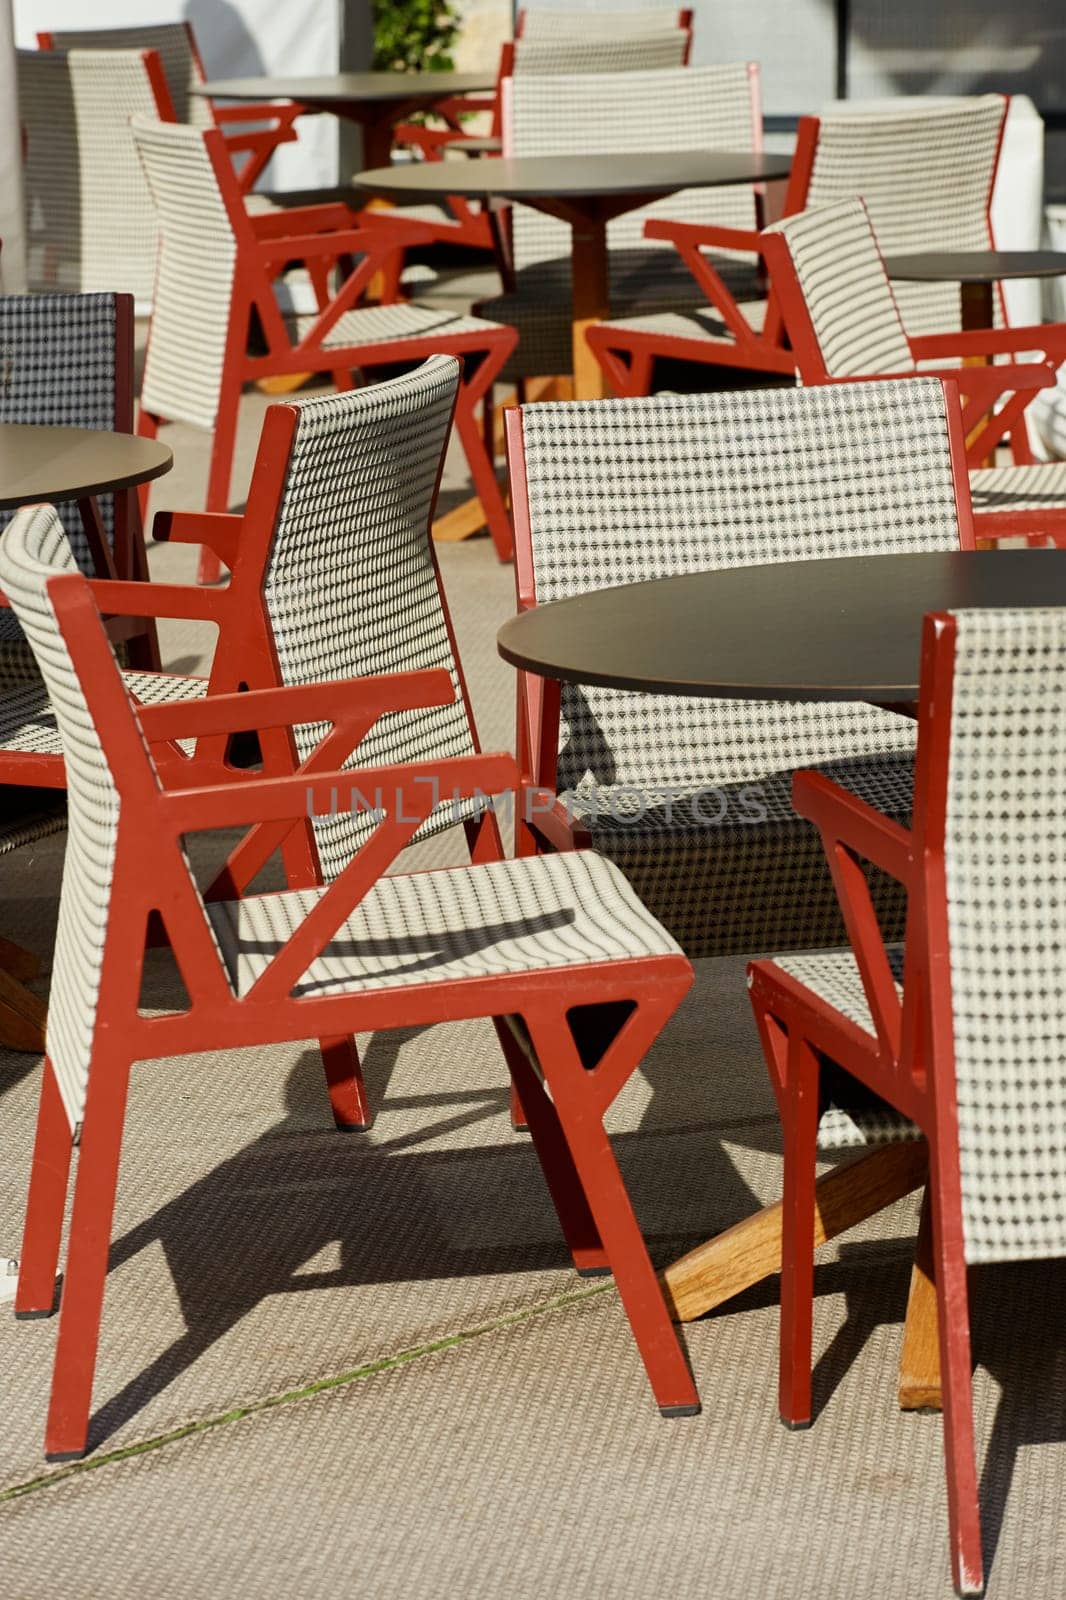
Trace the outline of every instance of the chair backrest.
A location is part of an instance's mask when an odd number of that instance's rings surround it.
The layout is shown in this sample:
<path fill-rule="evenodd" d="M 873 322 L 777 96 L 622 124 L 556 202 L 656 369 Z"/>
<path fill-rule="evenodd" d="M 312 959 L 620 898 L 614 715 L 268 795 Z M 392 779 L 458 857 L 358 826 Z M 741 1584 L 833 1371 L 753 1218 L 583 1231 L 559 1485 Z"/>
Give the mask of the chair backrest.
<path fill-rule="evenodd" d="M 893 291 L 863 200 L 857 198 L 800 212 L 765 229 L 766 258 L 802 380 L 811 383 L 829 377 L 865 376 L 914 370 L 914 360 Z"/>
<path fill-rule="evenodd" d="M 295 427 L 265 570 L 264 596 L 282 683 L 297 684 L 440 667 L 450 672 L 457 696 L 452 705 L 390 715 L 378 720 L 346 764 L 360 767 L 466 755 L 478 748 L 430 537 L 430 522 L 459 382 L 459 363 L 451 356 L 435 356 L 410 373 L 364 389 L 276 408 L 295 414 Z M 321 866 L 327 878 L 339 872 L 375 826 L 368 812 L 315 819 L 314 826 Z M 454 807 L 445 803 L 418 835 L 423 838 L 457 820 Z M 296 732 L 297 753 L 304 760 L 324 730 L 305 727 Z"/>
<path fill-rule="evenodd" d="M 212 429 L 218 412 L 239 245 L 238 230 L 248 228 L 228 159 L 215 163 L 206 141 L 222 137 L 213 131 L 137 118 L 133 122 L 133 137 L 159 221 L 159 257 L 155 295 L 140 400 L 147 412 Z"/>
<path fill-rule="evenodd" d="M 688 54 L 689 34 L 675 27 L 637 35 L 550 36 L 516 39 L 509 53 L 510 72 L 515 75 L 549 75 L 622 72 L 676 68 L 684 65 Z"/>
<path fill-rule="evenodd" d="M 167 84 L 175 120 L 199 126 L 211 126 L 213 121 L 210 103 L 204 96 L 191 92 L 206 80 L 190 22 L 186 21 L 90 29 L 63 29 L 37 34 L 41 49 L 78 50 L 153 50 L 158 54 Z"/>
<path fill-rule="evenodd" d="M 666 29 L 683 28 L 689 26 L 693 12 L 666 7 L 632 7 L 601 9 L 575 9 L 552 5 L 536 5 L 521 9 L 518 14 L 516 37 L 522 39 L 598 39 L 659 33 Z"/>
<path fill-rule="evenodd" d="M 47 424 L 133 432 L 133 304 L 131 296 L 99 293 L 80 295 L 0 295 L 0 423 Z M 73 503 L 59 507 L 59 514 L 80 570 L 90 574 L 95 570 L 79 512 Z M 115 519 L 113 495 L 100 495 L 97 502 L 105 534 L 113 548 Z M 0 514 L 0 527 L 9 520 L 7 514 Z"/>
<path fill-rule="evenodd" d="M 909 106 L 890 111 L 854 111 L 801 119 L 788 208 L 821 207 L 858 196 L 864 199 L 881 248 L 886 255 L 921 251 L 988 249 L 992 243 L 990 204 L 1008 102 L 1004 96 L 992 94 L 929 107 Z M 911 334 L 950 331 L 961 326 L 957 284 L 900 284 L 896 291 L 905 326 Z"/>
<path fill-rule="evenodd" d="M 752 63 L 651 71 L 542 77 L 520 76 L 504 80 L 504 144 L 507 155 L 542 156 L 580 152 L 591 155 L 719 149 L 749 151 L 762 146 L 757 67 Z M 752 186 L 682 191 L 611 221 L 607 232 L 612 249 L 655 244 L 642 236 L 649 216 L 751 229 L 756 226 L 756 205 Z M 539 261 L 570 257 L 570 229 L 566 223 L 526 207 L 513 207 L 514 266 L 521 268 Z"/>
<path fill-rule="evenodd" d="M 949 668 L 935 679 L 942 696 L 923 728 L 922 746 L 947 739 L 947 761 L 924 761 L 920 746 L 918 777 L 928 773 L 932 837 L 943 827 L 944 879 L 932 890 L 930 936 L 934 940 L 946 905 L 965 1256 L 971 1262 L 1059 1256 L 1066 1252 L 1066 1008 L 1061 978 L 1066 904 L 1066 743 L 1062 736 L 1066 699 L 1066 609 L 959 611 L 948 619 L 955 629 L 935 641 Z M 951 1088 L 948 1053 L 934 1045 L 937 1095 Z M 927 661 L 939 659 L 929 650 L 936 619 L 927 619 Z"/>
<path fill-rule="evenodd" d="M 521 598 L 540 603 L 627 582 L 719 568 L 824 557 L 957 548 L 974 540 L 957 402 L 938 380 L 911 379 L 794 390 L 779 389 L 521 407 L 521 449 L 512 467 L 516 508 L 528 497 L 528 518 L 515 511 L 516 560 Z M 704 700 L 563 685 L 557 774 L 538 774 L 563 792 L 629 784 L 652 796 L 665 787 L 743 783 L 844 756 L 909 747 L 914 737 L 903 719 L 862 706 Z"/>
<path fill-rule="evenodd" d="M 91 713 L 59 626 L 47 588 L 49 579 L 78 570 L 59 519 L 52 506 L 32 506 L 16 512 L 0 543 L 0 583 L 32 648 L 57 718 L 66 768 L 69 825 L 47 1023 L 47 1046 L 71 1127 L 81 1121 L 96 1016 L 118 832 L 120 797 Z"/>
<path fill-rule="evenodd" d="M 161 67 L 148 51 L 31 51 L 17 51 L 17 77 L 20 112 L 25 132 L 25 181 L 29 286 L 38 291 L 120 291 L 133 293 L 140 309 L 151 304 L 155 271 L 157 230 L 155 214 L 130 133 L 131 116 L 155 120 L 172 115 Z"/>

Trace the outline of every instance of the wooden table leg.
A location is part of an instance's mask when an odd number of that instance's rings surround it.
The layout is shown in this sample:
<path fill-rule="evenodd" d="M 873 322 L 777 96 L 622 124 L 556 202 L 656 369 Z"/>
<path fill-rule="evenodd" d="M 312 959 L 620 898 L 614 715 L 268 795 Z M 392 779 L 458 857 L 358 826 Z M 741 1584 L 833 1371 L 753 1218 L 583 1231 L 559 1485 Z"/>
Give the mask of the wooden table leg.
<path fill-rule="evenodd" d="M 960 285 L 961 328 L 963 332 L 986 330 L 994 326 L 994 282 L 964 283 Z M 963 366 L 986 366 L 992 364 L 992 357 L 983 355 L 963 357 Z M 994 466 L 994 457 L 988 457 L 981 463 L 985 468 Z M 994 541 L 980 541 L 981 548 L 993 548 Z"/>
<path fill-rule="evenodd" d="M 900 1408 L 906 1411 L 942 1409 L 938 1316 L 933 1257 L 929 1193 L 927 1189 L 923 1199 L 900 1357 L 898 1398 Z"/>
<path fill-rule="evenodd" d="M 604 375 L 587 342 L 585 335 L 588 328 L 606 319 L 610 313 L 607 238 L 607 222 L 600 218 L 583 216 L 572 222 L 572 326 L 574 393 L 577 400 L 603 398 L 608 392 Z"/>
<path fill-rule="evenodd" d="M 781 1269 L 782 1205 L 769 1206 L 694 1249 L 668 1266 L 660 1278 L 670 1310 L 676 1321 L 689 1322 Z M 924 1139 L 881 1146 L 837 1167 L 819 1179 L 816 1186 L 815 1246 L 820 1245 L 902 1197 L 925 1181 L 929 1156 Z"/>
<path fill-rule="evenodd" d="M 43 1001 L 26 989 L 20 981 L 33 978 L 40 969 L 39 957 L 0 936 L 0 1046 L 19 1051 L 43 1053 L 46 1017 L 46 1007 Z"/>

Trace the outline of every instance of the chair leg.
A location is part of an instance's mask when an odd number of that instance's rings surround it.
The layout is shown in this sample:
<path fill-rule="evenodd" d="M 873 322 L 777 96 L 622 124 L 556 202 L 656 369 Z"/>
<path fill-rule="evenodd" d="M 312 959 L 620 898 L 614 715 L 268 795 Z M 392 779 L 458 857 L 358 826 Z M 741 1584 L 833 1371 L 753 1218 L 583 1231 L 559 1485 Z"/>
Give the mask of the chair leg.
<path fill-rule="evenodd" d="M 80 1144 L 72 1220 L 60 1310 L 59 1327 L 45 1441 L 46 1458 L 50 1461 L 77 1459 L 86 1453 L 92 1390 L 119 1164 L 130 1063 L 119 1057 L 99 1058 L 93 1062 Z"/>
<path fill-rule="evenodd" d="M 160 418 L 154 414 L 148 413 L 142 406 L 139 410 L 136 427 L 136 436 L 154 440 L 157 436 Z M 147 482 L 138 486 L 137 497 L 142 526 L 147 526 L 147 512 L 151 483 Z"/>
<path fill-rule="evenodd" d="M 228 511 L 233 459 L 238 419 L 241 386 L 224 380 L 219 397 L 209 471 L 205 508 L 209 511 Z M 217 583 L 221 575 L 221 563 L 217 555 L 207 547 L 202 547 L 198 567 L 197 582 L 203 585 Z"/>
<path fill-rule="evenodd" d="M 511 1075 L 512 1108 L 523 1103 L 518 1097 L 520 1084 L 522 1096 L 531 1109 L 527 1124 L 532 1140 L 568 1247 L 576 1269 L 581 1276 L 609 1275 L 610 1269 L 584 1190 L 556 1112 L 533 1068 L 505 1019 L 495 1018 L 493 1023 Z"/>
<path fill-rule="evenodd" d="M 373 1124 L 373 1112 L 370 1106 L 356 1044 L 350 1036 L 337 1036 L 319 1040 L 334 1121 L 340 1131 L 368 1131 Z"/>
<path fill-rule="evenodd" d="M 461 387 L 456 406 L 455 421 L 471 473 L 476 493 L 500 560 L 509 561 L 513 553 L 513 541 L 510 521 L 491 459 L 485 449 L 478 420 L 473 413 L 473 404 L 465 383 Z"/>
<path fill-rule="evenodd" d="M 700 1408 L 699 1397 L 603 1124 L 601 1106 L 596 1104 L 591 1076 L 583 1066 L 565 1015 L 543 1016 L 527 1018 L 538 1059 L 547 1072 L 549 1090 L 659 1409 L 666 1416 L 696 1415 Z"/>
<path fill-rule="evenodd" d="M 797 1034 L 789 1033 L 787 1079 L 783 1104 L 784 1166 L 782 1217 L 781 1308 L 779 1380 L 779 1408 L 782 1421 L 791 1429 L 808 1427 L 811 1419 L 811 1366 L 816 1158 L 819 1071 L 817 1057 L 809 1042 Z"/>
<path fill-rule="evenodd" d="M 46 1056 L 35 1140 L 14 1314 L 21 1320 L 50 1316 L 54 1310 L 56 1276 L 72 1148 L 72 1134 L 50 1060 Z"/>
<path fill-rule="evenodd" d="M 931 1155 L 930 1188 L 939 1327 L 945 1459 L 946 1463 L 952 1574 L 957 1595 L 978 1596 L 984 1593 L 984 1583 L 973 1421 L 971 1355 L 966 1267 L 962 1247 L 961 1208 L 956 1187 L 954 1204 L 948 1205 L 937 1148 L 933 1146 Z"/>

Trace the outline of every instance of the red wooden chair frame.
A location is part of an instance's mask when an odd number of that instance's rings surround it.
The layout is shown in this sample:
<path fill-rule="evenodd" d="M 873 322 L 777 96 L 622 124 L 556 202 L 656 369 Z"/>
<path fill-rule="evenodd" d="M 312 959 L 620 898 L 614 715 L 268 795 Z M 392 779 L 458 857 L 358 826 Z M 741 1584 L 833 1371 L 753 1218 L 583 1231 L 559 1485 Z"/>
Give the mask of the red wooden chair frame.
<path fill-rule="evenodd" d="M 269 102 L 221 107 L 205 98 L 213 120 L 218 127 L 228 123 L 254 125 L 231 134 L 224 129 L 228 148 L 232 154 L 245 154 L 248 158 L 237 170 L 237 182 L 242 193 L 249 194 L 279 144 L 296 141 L 298 134 L 292 123 L 305 109 L 297 104 L 281 105 Z M 171 95 L 158 51 L 148 48 L 142 52 L 152 84 L 160 119 L 172 122 L 177 120 Z M 188 38 L 189 48 L 201 82 L 208 81 L 191 22 L 183 22 Z M 55 49 L 52 31 L 37 30 L 37 47 L 42 50 Z"/>
<path fill-rule="evenodd" d="M 411 334 L 370 344 L 325 348 L 322 341 L 346 311 L 351 311 L 379 273 L 387 280 L 386 299 L 396 298 L 404 248 L 429 238 L 429 229 L 380 213 L 372 226 L 352 228 L 349 208 L 338 202 L 249 215 L 236 187 L 222 134 L 213 128 L 202 135 L 238 246 L 206 500 L 206 511 L 224 511 L 228 505 L 240 397 L 243 384 L 281 374 L 331 373 L 338 390 L 352 388 L 352 370 L 419 361 L 431 352 L 482 356 L 477 369 L 463 374 L 454 420 L 465 450 L 474 485 L 500 560 L 511 558 L 511 528 L 499 485 L 475 413 L 517 344 L 517 332 L 502 325 L 464 333 Z M 271 286 L 285 266 L 305 262 L 317 296 L 319 312 L 303 336 L 291 337 Z M 353 256 L 363 257 L 331 298 L 328 289 L 329 271 Z M 137 432 L 153 438 L 164 418 L 141 406 Z M 265 354 L 249 354 L 247 341 L 254 314 L 266 344 Z M 200 581 L 213 583 L 219 575 L 218 564 L 210 554 L 201 562 Z"/>
<path fill-rule="evenodd" d="M 908 830 L 818 773 L 796 773 L 792 802 L 820 831 L 876 1033 L 875 1040 L 769 961 L 754 962 L 749 968 L 751 998 L 784 1128 L 785 1168 L 781 1305 L 780 1404 L 782 1419 L 793 1428 L 810 1424 L 814 1198 L 819 1052 L 831 1058 L 920 1127 L 929 1142 L 931 1207 L 943 1393 L 944 1427 L 953 1577 L 959 1593 L 980 1594 L 983 1580 L 974 1444 L 967 1286 L 963 1241 L 944 850 L 956 628 L 950 613 L 927 615 L 923 632 L 918 742 L 912 827 Z M 909 903 L 901 1000 L 897 992 L 861 862 L 872 862 L 905 886 Z"/>
<path fill-rule="evenodd" d="M 801 381 L 807 385 L 856 380 L 865 377 L 887 380 L 920 376 L 938 376 L 955 381 L 962 397 L 966 463 L 968 469 L 982 468 L 1001 440 L 1009 436 L 1017 463 L 1032 464 L 1034 460 L 1024 424 L 1024 412 L 1040 390 L 1055 386 L 1058 369 L 1066 359 L 1066 324 L 1043 324 L 906 337 L 915 363 L 960 357 L 963 365 L 911 372 L 851 374 L 846 378 L 830 377 L 785 236 L 766 233 L 762 244 Z M 1066 509 L 975 512 L 978 534 L 988 538 L 1033 533 L 1036 522 L 1041 536 L 1049 525 L 1066 537 Z M 1042 359 L 1025 363 L 1017 359 L 1022 353 L 1039 353 Z M 994 365 L 993 357 L 1014 358 Z"/>
<path fill-rule="evenodd" d="M 154 707 L 131 707 L 113 662 L 88 582 L 75 574 L 49 580 L 49 595 L 122 798 L 92 1062 L 85 1107 L 46 1442 L 49 1460 L 84 1455 L 129 1071 L 134 1060 L 483 1016 L 493 1017 L 522 1099 L 561 1226 L 579 1272 L 613 1271 L 659 1406 L 671 1415 L 698 1410 L 698 1397 L 602 1125 L 602 1115 L 691 984 L 691 967 L 681 956 L 597 963 L 544 975 L 532 972 L 318 997 L 293 997 L 294 985 L 432 810 L 434 778 L 448 794 L 471 797 L 522 789 L 514 758 L 502 753 L 354 772 L 339 765 L 381 714 L 453 701 L 449 673 L 435 670 L 259 691 Z M 243 997 L 236 998 L 178 846 L 183 834 L 242 825 L 250 830 L 229 859 L 235 877 L 252 857 L 265 858 L 288 831 L 341 801 L 357 807 L 381 787 L 384 812 L 367 840 Z M 51 1313 L 73 1134 L 47 1059 L 15 1312 L 24 1317 Z M 176 782 L 170 757 L 176 738 L 219 738 L 252 728 L 266 732 L 322 720 L 331 726 L 310 757 L 286 777 L 253 777 L 232 771 L 205 785 Z M 189 997 L 187 1010 L 156 1017 L 139 1010 L 144 947 L 153 916 L 163 920 Z M 631 1008 L 595 1062 L 584 1061 L 566 1018 L 570 1008 L 601 1002 Z M 164 751 L 163 768 L 154 773 L 144 746 Z M 504 1021 L 522 1017 L 529 1046 Z"/>
<path fill-rule="evenodd" d="M 791 330 L 785 326 L 779 287 L 764 248 L 774 238 L 763 233 L 654 219 L 645 225 L 645 236 L 672 243 L 731 336 L 718 339 L 692 338 L 626 329 L 618 330 L 605 323 L 588 329 L 586 337 L 615 395 L 639 396 L 649 394 L 655 358 L 662 357 L 700 364 L 737 366 L 745 369 L 793 375 L 798 364 L 790 345 Z M 767 266 L 769 282 L 766 314 L 761 328 L 755 329 L 719 274 L 700 252 L 715 249 L 731 249 L 758 253 Z M 796 146 L 781 212 L 784 218 L 806 210 L 822 121 L 816 115 L 799 118 Z M 992 245 L 991 200 L 1003 135 L 1002 125 L 986 203 L 989 249 Z M 930 354 L 945 355 L 956 353 L 944 348 Z"/>

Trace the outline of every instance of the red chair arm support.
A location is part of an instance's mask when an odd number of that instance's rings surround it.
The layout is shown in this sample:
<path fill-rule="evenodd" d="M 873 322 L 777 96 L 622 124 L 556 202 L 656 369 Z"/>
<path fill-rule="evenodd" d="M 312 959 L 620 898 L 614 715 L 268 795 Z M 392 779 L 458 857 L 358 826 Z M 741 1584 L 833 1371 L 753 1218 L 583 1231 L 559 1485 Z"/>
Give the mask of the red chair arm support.
<path fill-rule="evenodd" d="M 137 708 L 144 735 L 150 740 L 168 740 L 293 726 L 298 724 L 324 721 L 335 722 L 363 711 L 379 716 L 391 712 L 451 704 L 456 696 L 450 675 L 445 669 L 430 670 L 271 688 Z"/>
<path fill-rule="evenodd" d="M 271 152 L 281 143 L 296 142 L 298 137 L 297 131 L 291 127 L 275 128 L 252 130 L 235 135 L 224 133 L 226 148 L 232 153 Z"/>
<path fill-rule="evenodd" d="M 152 535 L 156 541 L 207 545 L 230 570 L 234 567 L 243 520 L 239 514 L 223 512 L 160 511 L 153 520 Z"/>
<path fill-rule="evenodd" d="M 978 356 L 1040 351 L 1060 363 L 1066 359 L 1066 324 L 1050 324 L 994 329 L 979 329 L 967 332 L 957 331 L 911 337 L 910 344 L 917 359 L 934 359 L 946 356 Z"/>
<path fill-rule="evenodd" d="M 702 249 L 715 248 L 739 250 L 760 253 L 762 248 L 760 234 L 753 230 L 745 230 L 722 227 L 711 224 L 693 224 L 653 218 L 646 222 L 644 229 L 644 237 L 665 240 L 677 246 L 686 245 Z"/>
<path fill-rule="evenodd" d="M 195 585 L 181 585 L 152 582 L 99 579 L 88 579 L 94 601 L 102 615 L 167 618 L 211 621 L 221 625 L 228 616 L 230 605 L 227 589 L 211 590 Z"/>
<path fill-rule="evenodd" d="M 354 213 L 341 201 L 321 204 L 289 208 L 273 212 L 252 213 L 250 219 L 257 237 L 264 239 L 347 229 L 352 228 Z"/>
<path fill-rule="evenodd" d="M 906 827 L 881 813 L 857 796 L 820 773 L 812 771 L 798 771 L 793 775 L 792 798 L 796 812 L 815 824 L 824 837 L 839 840 L 907 886 L 912 873 L 911 833 Z"/>
<path fill-rule="evenodd" d="M 291 122 L 305 111 L 304 107 L 294 102 L 269 102 L 222 105 L 212 102 L 212 109 L 216 122 Z"/>
<path fill-rule="evenodd" d="M 588 834 L 577 826 L 574 819 L 557 796 L 550 791 L 536 785 L 525 784 L 516 798 L 516 804 L 520 807 L 519 820 L 554 850 L 563 851 L 579 848 L 588 842 Z"/>
<path fill-rule="evenodd" d="M 258 823 L 291 821 L 317 814 L 328 815 L 342 809 L 373 807 L 377 796 L 392 798 L 399 807 L 427 815 L 442 801 L 457 801 L 515 791 L 521 779 L 512 755 L 501 753 L 406 765 L 289 774 L 281 777 L 252 777 L 236 783 L 170 790 L 158 798 L 169 835 Z"/>

